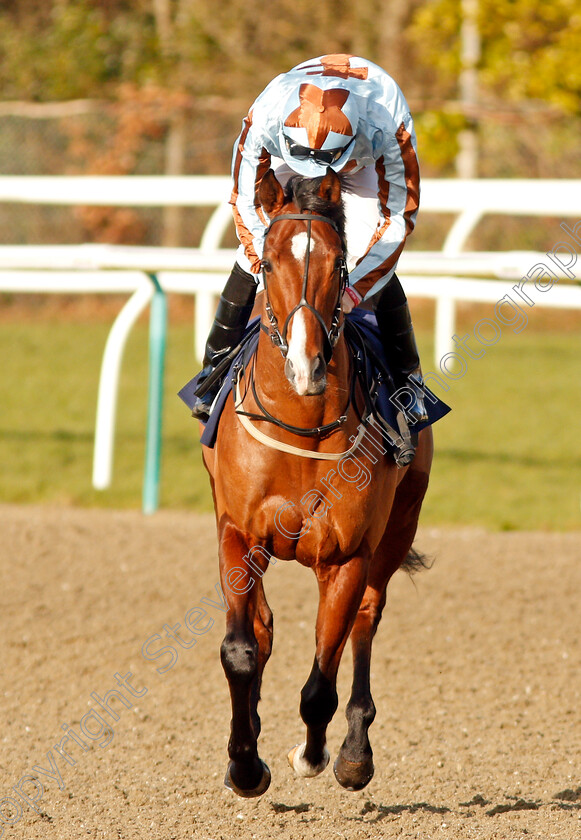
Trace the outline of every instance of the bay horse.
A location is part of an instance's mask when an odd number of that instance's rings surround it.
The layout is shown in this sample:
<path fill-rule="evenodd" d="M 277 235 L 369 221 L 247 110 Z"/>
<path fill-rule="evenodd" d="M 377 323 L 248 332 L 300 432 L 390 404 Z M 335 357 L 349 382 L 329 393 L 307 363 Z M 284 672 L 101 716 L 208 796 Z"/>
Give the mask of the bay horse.
<path fill-rule="evenodd" d="M 412 545 L 431 466 L 433 444 L 430 426 L 420 431 L 415 458 L 409 466 L 398 468 L 390 451 L 373 443 L 371 427 L 364 447 L 357 405 L 362 393 L 351 389 L 353 365 L 342 330 L 341 295 L 346 272 L 343 210 L 340 178 L 330 168 L 324 177 L 315 179 L 292 178 L 284 191 L 271 169 L 261 181 L 257 198 L 270 221 L 265 240 L 262 267 L 265 287 L 261 307 L 261 326 L 254 362 L 241 372 L 235 399 L 226 401 L 213 450 L 204 446 L 204 461 L 210 475 L 216 514 L 221 584 L 227 606 L 225 637 L 221 646 L 221 659 L 231 694 L 232 717 L 225 785 L 244 797 L 260 796 L 270 785 L 270 772 L 256 750 L 261 725 L 257 709 L 264 668 L 272 651 L 273 622 L 261 579 L 270 563 L 294 559 L 315 572 L 319 590 L 314 664 L 301 693 L 300 714 L 306 726 L 306 741 L 290 751 L 289 760 L 296 774 L 306 778 L 323 772 L 329 760 L 325 731 L 338 706 L 336 679 L 343 648 L 351 637 L 354 670 L 351 694 L 346 711 L 348 730 L 333 768 L 337 780 L 345 789 L 360 790 L 371 780 L 374 770 L 368 729 L 376 714 L 370 690 L 371 646 L 386 601 L 386 585 L 396 570 L 412 563 Z"/>

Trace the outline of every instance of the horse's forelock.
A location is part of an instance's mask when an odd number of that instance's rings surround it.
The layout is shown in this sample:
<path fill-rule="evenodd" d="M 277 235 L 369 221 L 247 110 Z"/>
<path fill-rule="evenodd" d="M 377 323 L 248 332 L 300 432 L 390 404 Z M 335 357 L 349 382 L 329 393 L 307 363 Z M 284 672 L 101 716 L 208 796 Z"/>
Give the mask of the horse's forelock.
<path fill-rule="evenodd" d="M 288 181 L 285 192 L 285 199 L 296 204 L 300 212 L 309 211 L 330 218 L 335 224 L 339 233 L 344 249 L 346 245 L 345 240 L 345 214 L 342 200 L 339 204 L 321 198 L 318 193 L 323 178 L 306 178 L 296 175 Z"/>

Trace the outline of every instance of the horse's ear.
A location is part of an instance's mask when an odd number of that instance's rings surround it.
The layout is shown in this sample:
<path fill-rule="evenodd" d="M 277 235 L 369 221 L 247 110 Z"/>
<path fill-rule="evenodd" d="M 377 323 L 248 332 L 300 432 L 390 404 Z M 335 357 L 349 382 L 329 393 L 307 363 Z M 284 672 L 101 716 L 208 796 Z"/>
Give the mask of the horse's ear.
<path fill-rule="evenodd" d="M 339 177 L 331 167 L 328 167 L 326 173 L 321 182 L 318 193 L 319 197 L 327 201 L 337 204 L 341 202 L 341 182 Z"/>
<path fill-rule="evenodd" d="M 259 186 L 258 195 L 261 205 L 267 214 L 271 218 L 279 212 L 284 203 L 284 192 L 272 169 L 269 169 L 262 179 Z"/>

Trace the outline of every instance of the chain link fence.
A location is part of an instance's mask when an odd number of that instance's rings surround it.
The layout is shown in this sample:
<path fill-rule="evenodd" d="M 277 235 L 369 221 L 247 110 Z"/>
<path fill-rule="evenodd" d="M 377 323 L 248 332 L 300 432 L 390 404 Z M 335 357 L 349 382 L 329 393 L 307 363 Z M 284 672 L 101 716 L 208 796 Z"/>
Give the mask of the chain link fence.
<path fill-rule="evenodd" d="M 204 174 L 226 174 L 229 170 L 232 144 L 238 130 L 238 120 L 200 116 L 180 120 L 177 132 L 172 125 L 161 121 L 144 126 L 137 121 L 133 129 L 106 105 L 83 115 L 58 118 L 36 118 L 14 115 L 0 115 L 0 175 L 23 176 L 109 174 L 117 175 Z M 27 205 L 0 203 L 0 244 L 75 244 L 85 242 L 106 242 L 121 244 L 196 246 L 211 211 L 204 208 L 109 208 Z"/>

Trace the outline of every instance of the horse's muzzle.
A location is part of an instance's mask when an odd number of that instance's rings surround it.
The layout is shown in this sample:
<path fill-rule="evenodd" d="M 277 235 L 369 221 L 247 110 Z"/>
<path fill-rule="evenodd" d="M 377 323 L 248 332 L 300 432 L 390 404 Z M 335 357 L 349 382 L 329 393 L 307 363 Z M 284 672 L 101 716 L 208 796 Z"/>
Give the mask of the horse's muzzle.
<path fill-rule="evenodd" d="M 325 391 L 327 383 L 326 376 L 327 366 L 321 352 L 312 359 L 308 359 L 301 360 L 301 364 L 297 364 L 287 357 L 285 364 L 285 374 L 289 382 L 298 395 L 317 395 L 321 394 Z"/>

